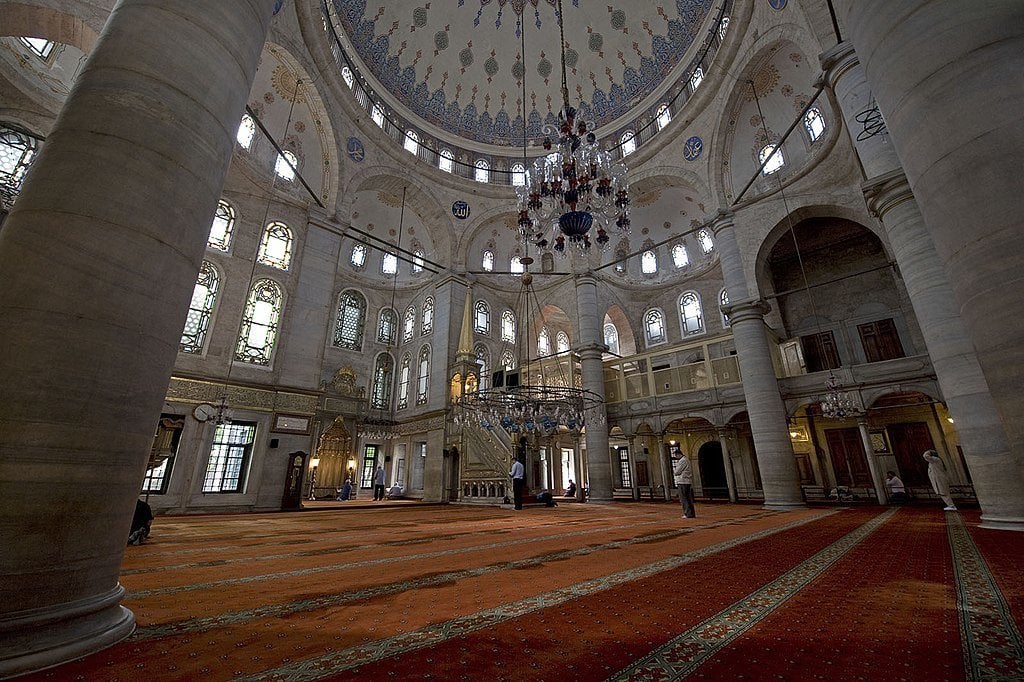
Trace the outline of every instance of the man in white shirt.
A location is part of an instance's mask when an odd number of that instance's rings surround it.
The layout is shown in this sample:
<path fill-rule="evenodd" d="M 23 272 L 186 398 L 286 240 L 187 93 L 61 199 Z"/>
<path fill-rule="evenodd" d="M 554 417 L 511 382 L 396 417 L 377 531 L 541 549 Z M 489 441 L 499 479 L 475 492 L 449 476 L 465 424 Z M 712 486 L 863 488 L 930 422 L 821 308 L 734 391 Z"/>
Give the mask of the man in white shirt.
<path fill-rule="evenodd" d="M 692 467 L 688 457 L 677 448 L 672 451 L 672 456 L 677 458 L 673 469 L 674 481 L 678 488 L 684 517 L 687 518 L 694 518 L 696 514 L 694 504 Z"/>
<path fill-rule="evenodd" d="M 886 483 L 889 489 L 889 497 L 891 502 L 895 504 L 903 503 L 909 499 L 907 494 L 905 485 L 899 477 L 892 471 L 887 471 L 886 476 Z"/>
<path fill-rule="evenodd" d="M 512 479 L 513 487 L 513 493 L 514 509 L 518 510 L 522 510 L 522 500 L 523 490 L 525 486 L 525 469 L 520 457 L 517 457 L 510 470 L 509 474 Z"/>

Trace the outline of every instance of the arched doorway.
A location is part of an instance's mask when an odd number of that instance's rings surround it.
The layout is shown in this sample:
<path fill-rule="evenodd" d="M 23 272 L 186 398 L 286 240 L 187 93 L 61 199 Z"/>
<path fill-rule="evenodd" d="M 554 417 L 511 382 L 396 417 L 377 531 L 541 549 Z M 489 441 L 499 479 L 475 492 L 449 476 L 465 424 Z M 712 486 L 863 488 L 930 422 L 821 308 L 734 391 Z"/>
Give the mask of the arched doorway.
<path fill-rule="evenodd" d="M 729 495 L 728 486 L 722 447 L 720 441 L 710 441 L 703 444 L 698 452 L 699 469 L 703 495 L 709 498 L 723 498 L 728 499 Z"/>

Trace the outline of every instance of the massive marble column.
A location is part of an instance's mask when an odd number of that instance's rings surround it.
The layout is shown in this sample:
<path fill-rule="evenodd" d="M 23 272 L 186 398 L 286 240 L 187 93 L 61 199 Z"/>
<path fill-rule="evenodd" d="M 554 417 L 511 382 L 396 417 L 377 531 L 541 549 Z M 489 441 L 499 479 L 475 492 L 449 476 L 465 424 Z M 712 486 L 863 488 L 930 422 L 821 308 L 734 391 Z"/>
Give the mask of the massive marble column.
<path fill-rule="evenodd" d="M 731 304 L 728 311 L 741 372 L 744 394 L 767 508 L 789 508 L 803 506 L 803 498 L 794 455 L 788 432 L 786 409 L 781 397 L 771 355 L 768 337 L 765 330 L 764 316 L 769 310 L 767 303 L 750 298 L 731 213 L 721 212 L 713 226 L 725 285 Z"/>
<path fill-rule="evenodd" d="M 576 277 L 577 308 L 579 324 L 579 344 L 573 350 L 580 356 L 582 388 L 593 393 L 603 402 L 605 396 L 603 380 L 603 353 L 606 349 L 602 337 L 602 321 L 597 302 L 597 280 L 591 275 L 587 274 Z M 595 502 L 608 501 L 613 499 L 612 480 L 609 459 L 609 443 L 607 419 L 590 419 L 586 420 L 585 436 L 590 496 L 590 500 Z M 603 412 L 605 408 L 603 404 L 595 408 Z"/>
<path fill-rule="evenodd" d="M 995 0 L 967 5 L 934 0 L 836 0 L 837 9 L 859 57 L 944 270 L 948 274 L 958 308 L 1008 438 L 1010 457 L 1004 469 L 1008 476 L 1019 476 L 1024 454 L 1024 335 L 1024 253 L 1020 241 L 1024 196 L 1020 189 L 1021 150 L 1024 145 L 1024 91 L 1019 85 L 1024 63 L 1024 4 L 1016 0 Z M 1011 524 L 1020 526 L 1018 510 L 1006 510 Z M 993 516 L 1002 512 L 986 509 Z"/>
<path fill-rule="evenodd" d="M 864 72 L 850 43 L 845 42 L 822 55 L 823 67 L 841 105 L 843 115 L 868 178 L 864 186 L 869 208 L 883 224 L 927 346 L 937 378 L 950 412 L 956 420 L 957 430 L 983 512 L 982 523 L 988 527 L 1024 527 L 1024 483 L 1015 459 L 1011 456 L 1005 433 L 985 378 L 956 305 L 948 274 L 942 264 L 888 134 L 882 129 L 863 126 L 872 119 L 871 93 Z"/>
<path fill-rule="evenodd" d="M 235 135 L 271 19 L 274 0 L 236 0 L 232 2 L 121 0 L 114 9 L 29 175 L 0 235 L 0 316 L 8 333 L 0 335 L 0 641 L 0 677 L 49 666 L 93 652 L 132 633 L 135 618 L 120 603 L 124 591 L 117 581 L 127 534 L 209 229 L 233 150 Z"/>

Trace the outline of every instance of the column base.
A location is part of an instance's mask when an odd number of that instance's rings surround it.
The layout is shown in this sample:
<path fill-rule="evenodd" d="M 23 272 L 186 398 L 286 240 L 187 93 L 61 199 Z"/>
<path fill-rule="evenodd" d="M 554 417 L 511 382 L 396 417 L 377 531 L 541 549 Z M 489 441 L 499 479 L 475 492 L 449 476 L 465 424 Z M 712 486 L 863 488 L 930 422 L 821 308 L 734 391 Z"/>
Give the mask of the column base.
<path fill-rule="evenodd" d="M 1024 518 L 1014 517 L 1001 517 L 984 514 L 982 514 L 979 527 L 988 529 L 1005 530 L 1011 531 L 1024 532 Z"/>
<path fill-rule="evenodd" d="M 791 511 L 807 509 L 807 505 L 803 501 L 789 502 L 782 501 L 774 502 L 767 502 L 761 507 L 766 510 L 779 511 Z"/>
<path fill-rule="evenodd" d="M 136 626 L 133 612 L 119 604 L 126 590 L 118 584 L 114 589 L 102 595 L 66 604 L 8 614 L 0 618 L 0 679 L 41 670 L 86 656 L 112 645 L 131 635 Z"/>

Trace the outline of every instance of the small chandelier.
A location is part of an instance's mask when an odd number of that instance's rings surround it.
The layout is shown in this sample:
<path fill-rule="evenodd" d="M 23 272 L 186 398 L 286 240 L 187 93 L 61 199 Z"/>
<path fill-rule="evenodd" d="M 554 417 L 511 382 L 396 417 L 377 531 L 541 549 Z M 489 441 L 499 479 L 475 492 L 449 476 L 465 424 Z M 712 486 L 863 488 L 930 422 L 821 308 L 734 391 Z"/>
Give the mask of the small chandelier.
<path fill-rule="evenodd" d="M 582 252 L 587 252 L 595 241 L 601 249 L 607 249 L 610 240 L 608 229 L 613 226 L 620 232 L 628 235 L 630 224 L 628 213 L 629 198 L 626 167 L 621 163 L 613 163 L 612 155 L 597 142 L 593 123 L 578 118 L 579 111 L 570 106 L 566 75 L 566 49 L 562 3 L 557 3 L 561 43 L 562 109 L 559 113 L 559 126 L 545 124 L 542 129 L 546 136 L 543 146 L 548 153 L 525 170 L 525 182 L 515 188 L 520 202 L 518 223 L 521 237 L 542 250 L 552 250 L 564 256 L 567 247 L 573 247 Z M 590 231 L 597 222 L 596 238 L 591 239 Z"/>
<path fill-rule="evenodd" d="M 842 390 L 843 386 L 831 371 L 825 385 L 827 393 L 819 403 L 823 416 L 828 419 L 843 419 L 856 415 L 859 411 L 854 401 L 847 392 Z"/>
<path fill-rule="evenodd" d="M 398 436 L 398 423 L 394 420 L 381 417 L 371 417 L 360 421 L 358 425 L 358 435 L 366 439 L 375 440 L 389 440 Z"/>

